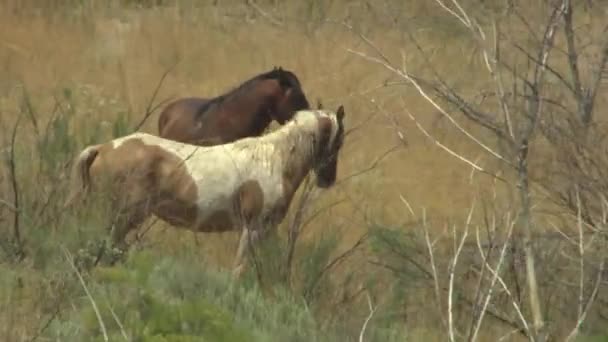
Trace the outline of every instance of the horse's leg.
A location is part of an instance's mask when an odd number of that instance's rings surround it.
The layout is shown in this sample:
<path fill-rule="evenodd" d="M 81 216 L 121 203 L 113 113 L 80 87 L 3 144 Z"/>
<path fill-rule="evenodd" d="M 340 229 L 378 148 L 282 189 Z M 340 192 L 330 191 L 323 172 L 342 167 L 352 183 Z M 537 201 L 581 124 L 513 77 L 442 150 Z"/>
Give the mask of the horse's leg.
<path fill-rule="evenodd" d="M 254 246 L 260 237 L 260 228 L 263 228 L 263 219 L 261 215 L 263 199 L 263 192 L 258 182 L 250 181 L 241 185 L 236 203 L 238 219 L 242 226 L 241 238 L 237 252 L 233 274 L 238 278 L 245 271 L 247 254 Z"/>
<path fill-rule="evenodd" d="M 149 204 L 144 202 L 145 203 L 137 203 L 128 205 L 121 210 L 119 210 L 113 225 L 111 233 L 111 237 L 112 247 L 124 251 L 128 248 L 125 239 L 129 232 L 133 230 L 143 223 L 143 222 L 149 214 Z"/>
<path fill-rule="evenodd" d="M 262 235 L 260 231 L 256 229 L 249 229 L 248 227 L 244 227 L 241 236 L 239 244 L 235 258 L 233 270 L 233 274 L 235 278 L 239 278 L 245 270 L 247 266 L 248 261 L 248 255 L 256 246 Z"/>
<path fill-rule="evenodd" d="M 254 253 L 259 242 L 266 238 L 271 229 L 264 229 L 267 227 L 256 226 L 255 229 L 248 229 L 248 226 L 244 226 L 237 252 L 235 259 L 234 266 L 233 275 L 238 279 L 245 270 L 247 266 L 248 260 L 248 254 L 253 251 Z"/>
<path fill-rule="evenodd" d="M 250 230 L 248 226 L 244 224 L 242 231 L 238 247 L 234 261 L 233 268 L 233 276 L 238 279 L 244 271 L 245 265 L 245 260 L 244 256 L 248 251 L 250 247 Z"/>

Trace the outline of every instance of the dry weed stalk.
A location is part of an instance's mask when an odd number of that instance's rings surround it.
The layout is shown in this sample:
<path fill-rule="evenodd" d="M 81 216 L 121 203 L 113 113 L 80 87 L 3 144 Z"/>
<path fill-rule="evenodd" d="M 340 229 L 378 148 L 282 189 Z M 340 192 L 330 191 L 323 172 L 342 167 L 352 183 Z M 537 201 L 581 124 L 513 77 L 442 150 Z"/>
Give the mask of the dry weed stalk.
<path fill-rule="evenodd" d="M 359 342 L 364 342 L 364 335 L 367 327 L 370 321 L 375 313 L 378 307 L 374 307 L 372 303 L 371 298 L 367 292 L 366 294 L 367 301 L 368 303 L 369 311 L 370 311 L 362 326 L 359 336 Z"/>
<path fill-rule="evenodd" d="M 63 246 L 63 251 L 67 261 L 76 274 L 86 294 L 86 295 L 90 302 L 95 314 L 99 324 L 101 332 L 102 332 L 104 341 L 109 341 L 105 324 L 101 316 L 99 309 L 86 284 L 79 270 L 75 265 L 71 256 L 68 250 Z"/>

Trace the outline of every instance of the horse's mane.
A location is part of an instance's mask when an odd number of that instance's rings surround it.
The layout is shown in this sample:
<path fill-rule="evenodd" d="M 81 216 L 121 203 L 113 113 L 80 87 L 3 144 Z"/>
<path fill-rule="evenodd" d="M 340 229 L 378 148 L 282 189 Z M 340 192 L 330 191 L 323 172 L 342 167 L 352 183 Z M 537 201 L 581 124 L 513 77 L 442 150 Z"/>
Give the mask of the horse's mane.
<path fill-rule="evenodd" d="M 303 110 L 297 112 L 293 119 L 288 122 L 274 131 L 262 136 L 245 138 L 233 143 L 233 145 L 236 149 L 247 150 L 252 154 L 252 158 L 275 158 L 279 155 L 281 159 L 286 159 L 290 156 L 295 156 L 298 158 L 311 158 L 316 148 L 316 143 L 315 139 L 318 133 L 317 124 L 319 116 L 324 116 L 332 118 L 332 114 L 315 110 Z M 268 155 L 268 146 L 273 145 L 273 153 Z M 282 141 L 277 144 L 277 140 Z"/>
<path fill-rule="evenodd" d="M 280 85 L 283 87 L 290 87 L 299 91 L 301 91 L 301 84 L 297 76 L 292 72 L 288 70 L 282 69 L 282 67 L 274 67 L 272 70 L 264 72 L 254 76 L 221 95 L 209 99 L 198 111 L 198 115 L 201 115 L 206 112 L 211 108 L 215 106 L 218 106 L 229 100 L 236 98 L 249 91 L 258 81 L 274 79 L 279 80 Z"/>

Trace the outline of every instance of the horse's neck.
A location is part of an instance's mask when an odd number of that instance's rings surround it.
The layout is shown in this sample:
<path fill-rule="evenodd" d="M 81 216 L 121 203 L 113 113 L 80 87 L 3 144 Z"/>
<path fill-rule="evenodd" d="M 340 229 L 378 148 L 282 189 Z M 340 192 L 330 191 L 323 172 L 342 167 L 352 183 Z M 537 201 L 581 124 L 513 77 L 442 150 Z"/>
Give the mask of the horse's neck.
<path fill-rule="evenodd" d="M 279 134 L 276 135 L 277 143 L 281 148 L 281 154 L 283 173 L 285 180 L 291 184 L 291 191 L 295 191 L 305 177 L 313 167 L 315 148 L 315 139 L 314 132 L 306 127 L 296 127 L 296 128 L 283 133 L 283 137 Z"/>
<path fill-rule="evenodd" d="M 247 130 L 246 135 L 252 134 L 257 135 L 261 134 L 268 126 L 272 120 L 268 113 L 273 109 L 273 106 L 275 99 L 276 98 L 263 89 L 244 94 L 241 94 L 237 101 L 232 101 L 227 105 L 234 109 L 233 112 L 238 113 L 237 117 L 238 121 L 245 130 Z M 249 110 L 244 110 L 241 108 L 246 108 Z"/>

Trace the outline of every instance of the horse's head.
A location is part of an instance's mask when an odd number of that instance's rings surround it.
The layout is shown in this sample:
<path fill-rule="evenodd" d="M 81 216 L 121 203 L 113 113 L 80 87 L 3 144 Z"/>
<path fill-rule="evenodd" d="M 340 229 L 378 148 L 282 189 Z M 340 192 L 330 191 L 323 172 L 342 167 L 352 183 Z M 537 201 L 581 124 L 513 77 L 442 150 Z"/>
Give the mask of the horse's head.
<path fill-rule="evenodd" d="M 300 110 L 310 109 L 310 104 L 301 86 L 301 84 L 298 78 L 293 72 L 280 68 L 282 67 L 275 68 L 272 71 L 273 78 L 277 80 L 280 86 L 280 92 L 279 92 L 274 110 L 271 114 L 271 118 L 275 120 L 281 125 L 290 120 L 291 120 L 295 113 Z"/>
<path fill-rule="evenodd" d="M 341 104 L 334 116 L 319 117 L 319 136 L 314 167 L 317 180 L 317 186 L 321 188 L 328 188 L 334 184 L 337 176 L 338 155 L 343 144 L 344 138 L 344 127 L 343 120 L 345 115 L 343 106 Z"/>

